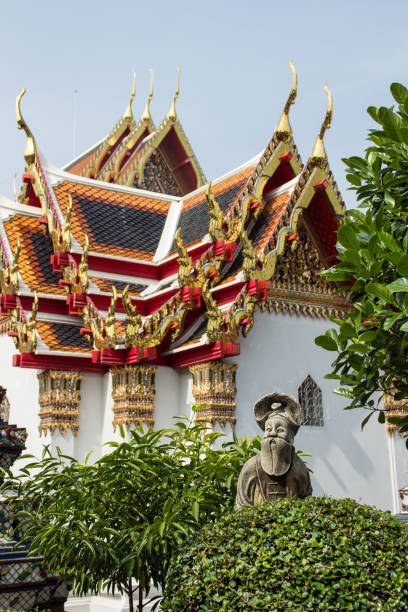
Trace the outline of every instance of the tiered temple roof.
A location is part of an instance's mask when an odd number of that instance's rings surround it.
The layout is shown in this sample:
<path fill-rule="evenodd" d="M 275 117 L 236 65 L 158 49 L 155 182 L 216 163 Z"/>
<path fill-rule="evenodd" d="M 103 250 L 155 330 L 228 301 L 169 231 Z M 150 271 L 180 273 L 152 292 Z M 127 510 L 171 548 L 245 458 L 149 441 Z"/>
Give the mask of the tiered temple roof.
<path fill-rule="evenodd" d="M 106 139 L 62 169 L 52 166 L 42 154 L 20 111 L 22 93 L 17 100 L 17 123 L 26 133 L 25 168 L 20 196 L 16 202 L 2 198 L 0 204 L 9 214 L 0 224 L 1 274 L 1 327 L 13 337 L 18 351 L 13 362 L 18 367 L 72 369 L 103 372 L 115 365 L 145 362 L 181 367 L 239 353 L 241 342 L 253 325 L 257 310 L 295 313 L 299 315 L 324 316 L 342 311 L 346 304 L 317 272 L 336 259 L 336 230 L 346 211 L 329 166 L 323 140 L 332 116 L 331 101 L 310 157 L 303 165 L 293 138 L 288 115 L 298 90 L 295 70 L 293 86 L 277 127 L 262 154 L 208 185 L 177 117 L 175 107 L 179 83 L 168 115 L 156 130 L 150 115 L 151 90 L 146 108 L 139 122 L 134 121 L 131 106 L 135 89 L 124 114 Z"/>

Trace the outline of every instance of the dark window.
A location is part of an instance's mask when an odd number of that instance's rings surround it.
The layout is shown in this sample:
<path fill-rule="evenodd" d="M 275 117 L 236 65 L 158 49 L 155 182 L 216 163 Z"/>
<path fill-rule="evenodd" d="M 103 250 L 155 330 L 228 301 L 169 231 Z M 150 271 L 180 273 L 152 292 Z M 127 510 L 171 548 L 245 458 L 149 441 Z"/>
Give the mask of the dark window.
<path fill-rule="evenodd" d="M 309 374 L 304 381 L 303 381 L 298 390 L 299 403 L 302 409 L 303 419 L 303 425 L 310 426 L 324 426 L 322 398 L 322 391 Z"/>

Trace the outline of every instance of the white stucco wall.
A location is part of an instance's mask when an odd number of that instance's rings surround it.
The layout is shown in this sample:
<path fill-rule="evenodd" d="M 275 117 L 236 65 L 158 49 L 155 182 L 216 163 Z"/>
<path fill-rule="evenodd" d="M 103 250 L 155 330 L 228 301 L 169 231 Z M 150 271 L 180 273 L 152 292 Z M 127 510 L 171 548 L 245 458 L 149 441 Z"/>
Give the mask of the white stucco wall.
<path fill-rule="evenodd" d="M 155 429 L 172 427 L 174 423 L 173 417 L 184 413 L 180 396 L 180 379 L 179 372 L 169 367 L 163 366 L 159 366 L 155 378 L 156 395 L 155 398 Z"/>
<path fill-rule="evenodd" d="M 298 388 L 309 373 L 323 392 L 324 427 L 302 427 L 296 438 L 296 447 L 312 454 L 307 463 L 313 471 L 312 482 L 315 495 L 328 495 L 336 497 L 351 497 L 361 502 L 375 505 L 380 508 L 392 510 L 392 499 L 388 450 L 385 427 L 372 420 L 361 433 L 361 422 L 366 414 L 361 410 L 344 411 L 345 402 L 343 398 L 332 393 L 336 381 L 325 380 L 323 376 L 329 371 L 331 361 L 336 354 L 325 351 L 314 344 L 314 338 L 332 325 L 330 321 L 270 313 L 257 313 L 254 326 L 247 338 L 241 342 L 241 355 L 231 360 L 239 365 L 237 373 L 237 434 L 253 436 L 262 433 L 257 426 L 253 416 L 253 406 L 256 400 L 266 394 L 276 391 L 290 394 L 297 398 Z"/>
<path fill-rule="evenodd" d="M 241 339 L 241 354 L 230 360 L 238 364 L 237 379 L 237 434 L 251 437 L 260 433 L 253 416 L 253 406 L 256 400 L 268 393 L 278 391 L 297 396 L 298 387 L 309 373 L 323 392 L 324 427 L 302 427 L 296 438 L 296 447 L 313 454 L 308 463 L 313 470 L 312 481 L 315 495 L 350 496 L 361 502 L 396 511 L 395 490 L 391 483 L 392 458 L 385 428 L 372 420 L 361 433 L 360 424 L 365 415 L 363 411 L 343 411 L 344 399 L 331 393 L 336 382 L 324 380 L 323 375 L 328 372 L 333 355 L 314 345 L 314 338 L 330 326 L 330 322 L 303 317 L 258 313 L 253 328 L 246 339 Z M 11 407 L 10 422 L 27 428 L 28 436 L 27 445 L 29 452 L 39 456 L 43 443 L 51 442 L 82 461 L 89 451 L 93 450 L 92 460 L 96 460 L 106 450 L 102 444 L 120 438 L 118 431 L 114 433 L 110 374 L 84 374 L 81 389 L 80 424 L 78 436 L 74 438 L 70 432 L 63 437 L 57 432 L 50 436 L 39 438 L 38 431 L 39 418 L 37 370 L 12 368 L 11 360 L 14 349 L 10 337 L 0 336 L 1 384 L 7 388 Z M 171 426 L 175 415 L 189 414 L 192 402 L 192 378 L 187 368 L 177 371 L 160 365 L 156 375 L 155 421 L 158 428 Z M 403 451 L 402 442 L 395 439 L 394 472 L 399 487 L 408 483 L 408 451 Z"/>
<path fill-rule="evenodd" d="M 41 454 L 44 437 L 40 441 L 38 429 L 39 422 L 38 385 L 37 375 L 39 371 L 32 369 L 28 369 L 16 368 L 12 366 L 12 355 L 16 353 L 13 341 L 6 334 L 0 337 L 0 385 L 7 389 L 7 396 L 10 403 L 10 410 L 9 423 L 21 427 L 26 427 L 28 436 L 26 444 L 27 452 L 37 456 Z"/>

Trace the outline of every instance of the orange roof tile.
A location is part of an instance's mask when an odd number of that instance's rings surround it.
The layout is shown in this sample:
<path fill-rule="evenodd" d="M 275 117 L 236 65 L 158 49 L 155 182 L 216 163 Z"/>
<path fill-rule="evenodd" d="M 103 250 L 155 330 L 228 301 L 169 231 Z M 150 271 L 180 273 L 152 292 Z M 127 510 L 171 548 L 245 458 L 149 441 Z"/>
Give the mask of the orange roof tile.
<path fill-rule="evenodd" d="M 247 168 L 213 185 L 212 190 L 215 197 L 217 200 L 217 196 L 241 183 L 248 181 L 256 166 L 255 165 Z M 183 212 L 192 208 L 203 202 L 203 198 L 205 201 L 205 190 L 201 191 L 201 192 L 190 197 L 186 197 L 183 201 Z"/>
<path fill-rule="evenodd" d="M 42 340 L 51 350 L 58 351 L 75 352 L 88 354 L 92 352 L 92 347 L 84 336 L 80 336 L 80 327 L 78 326 L 62 323 L 53 323 L 38 321 L 37 324 L 37 330 Z"/>
<path fill-rule="evenodd" d="M 64 289 L 58 285 L 58 280 L 62 277 L 54 272 L 50 261 L 50 257 L 53 253 L 52 241 L 44 232 L 38 221 L 38 218 L 32 218 L 25 215 L 18 214 L 4 222 L 4 227 L 12 250 L 15 252 L 18 238 L 20 237 L 21 245 L 21 252 L 19 258 L 19 271 L 25 283 L 29 286 L 31 290 L 53 295 L 65 295 Z"/>
<path fill-rule="evenodd" d="M 72 196 L 74 204 L 71 219 L 71 231 L 78 242 L 84 245 L 84 233 L 88 234 L 90 245 L 90 251 L 94 252 L 143 260 L 151 261 L 155 253 L 167 216 L 170 206 L 169 201 L 121 192 L 107 188 L 96 187 L 68 181 L 64 182 L 54 187 L 54 192 L 64 215 L 68 206 L 68 194 Z"/>
<path fill-rule="evenodd" d="M 253 243 L 259 254 L 264 249 L 271 237 L 287 205 L 290 198 L 290 193 L 285 193 L 277 196 L 265 205 L 260 214 L 249 236 Z M 220 284 L 225 284 L 234 280 L 242 269 L 243 260 L 240 252 L 223 279 Z"/>
<path fill-rule="evenodd" d="M 136 296 L 140 294 L 142 290 L 146 288 L 146 285 L 139 284 L 135 283 L 127 283 L 122 281 L 118 281 L 101 278 L 93 276 L 90 276 L 89 279 L 92 282 L 102 291 L 111 294 L 113 293 L 113 285 L 117 289 L 117 293 L 120 295 L 128 284 L 129 286 L 128 294 Z"/>

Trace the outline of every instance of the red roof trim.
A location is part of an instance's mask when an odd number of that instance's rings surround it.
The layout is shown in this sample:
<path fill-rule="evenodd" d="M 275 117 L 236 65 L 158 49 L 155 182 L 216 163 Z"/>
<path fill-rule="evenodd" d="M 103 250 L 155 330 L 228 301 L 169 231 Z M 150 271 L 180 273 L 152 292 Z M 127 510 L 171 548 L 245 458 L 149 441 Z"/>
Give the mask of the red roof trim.
<path fill-rule="evenodd" d="M 103 365 L 92 363 L 91 358 L 86 358 L 28 353 L 22 353 L 13 355 L 12 364 L 15 367 L 25 368 L 63 370 L 76 370 L 88 372 L 103 373 L 107 371 L 108 367 Z"/>
<path fill-rule="evenodd" d="M 175 368 L 187 367 L 188 366 L 203 362 L 219 359 L 230 356 L 235 356 L 240 354 L 240 344 L 236 342 L 229 342 L 227 343 L 218 342 L 211 344 L 203 345 L 184 351 L 170 355 L 168 359 L 169 365 Z"/>

